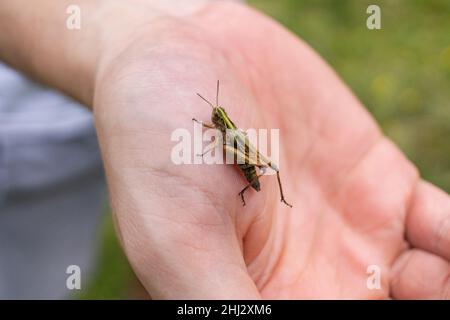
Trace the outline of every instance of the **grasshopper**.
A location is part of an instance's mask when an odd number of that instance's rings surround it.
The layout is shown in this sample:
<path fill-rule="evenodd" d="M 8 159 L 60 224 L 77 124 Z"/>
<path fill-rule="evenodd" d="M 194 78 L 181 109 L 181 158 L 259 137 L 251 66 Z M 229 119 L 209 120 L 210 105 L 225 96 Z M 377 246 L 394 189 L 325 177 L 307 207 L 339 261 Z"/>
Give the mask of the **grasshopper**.
<path fill-rule="evenodd" d="M 241 197 L 244 207 L 246 203 L 244 198 L 244 194 L 247 189 L 251 187 L 258 192 L 261 189 L 259 179 L 268 167 L 276 171 L 279 189 L 281 196 L 281 202 L 292 208 L 292 205 L 287 202 L 284 197 L 280 176 L 278 167 L 262 154 L 249 142 L 245 132 L 237 127 L 229 117 L 223 107 L 219 106 L 218 98 L 219 96 L 219 81 L 217 81 L 216 102 L 215 106 L 208 100 L 198 93 L 196 94 L 207 103 L 212 109 L 211 120 L 211 124 L 201 122 L 194 118 L 192 120 L 200 123 L 203 127 L 220 130 L 223 138 L 223 145 L 225 152 L 231 152 L 235 158 L 239 157 L 244 160 L 242 164 L 237 164 L 243 173 L 248 183 L 238 194 Z M 202 156 L 215 148 L 212 148 L 200 155 Z M 257 156 L 255 157 L 250 157 L 250 154 Z M 261 173 L 257 173 L 257 167 Z"/>

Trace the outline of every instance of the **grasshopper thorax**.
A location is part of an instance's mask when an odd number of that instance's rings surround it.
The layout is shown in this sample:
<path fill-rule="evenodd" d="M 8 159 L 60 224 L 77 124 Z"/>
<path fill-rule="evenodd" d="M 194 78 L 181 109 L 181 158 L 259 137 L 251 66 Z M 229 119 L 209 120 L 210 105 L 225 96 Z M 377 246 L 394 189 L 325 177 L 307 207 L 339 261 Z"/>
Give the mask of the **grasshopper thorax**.
<path fill-rule="evenodd" d="M 228 128 L 226 121 L 227 117 L 225 110 L 221 107 L 215 107 L 212 112 L 211 116 L 211 120 L 215 127 L 219 130 L 223 132 Z"/>

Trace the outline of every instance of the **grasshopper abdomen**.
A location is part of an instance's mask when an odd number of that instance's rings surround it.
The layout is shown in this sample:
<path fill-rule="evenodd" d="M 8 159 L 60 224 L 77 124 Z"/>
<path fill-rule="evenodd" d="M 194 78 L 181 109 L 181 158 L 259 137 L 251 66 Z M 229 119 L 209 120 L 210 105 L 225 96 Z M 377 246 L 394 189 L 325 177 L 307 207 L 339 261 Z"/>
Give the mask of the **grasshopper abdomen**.
<path fill-rule="evenodd" d="M 257 174 L 256 168 L 257 167 L 251 164 L 239 164 L 238 166 L 244 174 L 246 179 L 251 186 L 251 187 L 257 191 L 260 191 L 260 187 L 259 178 Z"/>

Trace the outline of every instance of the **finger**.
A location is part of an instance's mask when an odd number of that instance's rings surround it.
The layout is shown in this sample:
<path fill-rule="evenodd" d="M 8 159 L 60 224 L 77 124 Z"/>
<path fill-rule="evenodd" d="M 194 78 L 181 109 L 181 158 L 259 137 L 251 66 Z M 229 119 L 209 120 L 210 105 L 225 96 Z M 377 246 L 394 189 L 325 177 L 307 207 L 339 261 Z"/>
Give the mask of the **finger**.
<path fill-rule="evenodd" d="M 394 264 L 392 271 L 390 286 L 391 290 L 391 297 L 398 299 L 450 299 L 450 264 L 443 259 L 433 254 L 417 249 L 407 251 L 400 256 Z"/>
<path fill-rule="evenodd" d="M 406 227 L 406 233 L 408 241 L 415 247 L 434 253 L 450 261 L 450 198 L 448 194 L 427 182 L 421 181 L 418 185 L 415 192 L 410 210 L 407 216 Z"/>

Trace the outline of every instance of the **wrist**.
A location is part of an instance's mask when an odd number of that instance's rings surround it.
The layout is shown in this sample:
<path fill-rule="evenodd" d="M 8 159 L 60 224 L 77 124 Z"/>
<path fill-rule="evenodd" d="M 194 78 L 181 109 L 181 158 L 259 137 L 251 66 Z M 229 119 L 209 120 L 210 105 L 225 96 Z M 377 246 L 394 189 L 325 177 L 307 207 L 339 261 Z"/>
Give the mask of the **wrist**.
<path fill-rule="evenodd" d="M 152 21 L 165 14 L 176 14 L 202 4 L 208 0 L 196 0 L 181 2 L 176 6 L 160 0 L 135 0 L 123 1 L 101 0 L 96 1 L 88 0 L 78 0 L 74 3 L 69 0 L 54 1 L 50 0 L 41 0 L 38 7 L 33 7 L 25 0 L 5 1 L 0 3 L 0 38 L 0 59 L 15 68 L 46 84 L 61 90 L 87 105 L 92 106 L 96 80 L 99 70 L 122 51 L 124 51 L 134 32 L 140 30 L 144 24 L 147 29 L 152 27 Z M 67 12 L 68 7 L 73 4 L 79 6 L 80 20 L 80 28 L 71 29 L 66 26 L 71 14 Z"/>
<path fill-rule="evenodd" d="M 94 92 L 101 81 L 109 81 L 111 75 L 115 69 L 127 67 L 133 64 L 138 65 L 142 62 L 141 55 L 136 51 L 144 51 L 151 48 L 156 43 L 163 45 L 169 44 L 171 37 L 166 35 L 178 24 L 180 17 L 192 14 L 207 5 L 212 0 L 185 0 L 175 3 L 164 0 L 145 0 L 115 1 L 105 0 L 102 9 L 96 19 L 96 30 L 98 37 L 97 43 L 100 43 L 95 61 L 95 75 Z M 126 66 L 124 66 L 123 60 L 126 60 Z M 136 55 L 140 58 L 133 59 Z"/>

